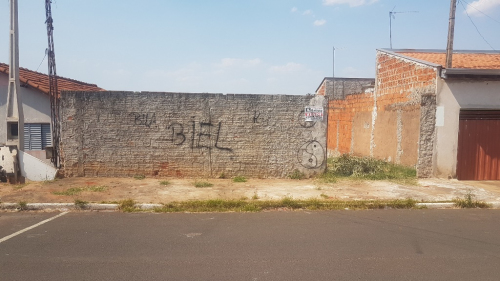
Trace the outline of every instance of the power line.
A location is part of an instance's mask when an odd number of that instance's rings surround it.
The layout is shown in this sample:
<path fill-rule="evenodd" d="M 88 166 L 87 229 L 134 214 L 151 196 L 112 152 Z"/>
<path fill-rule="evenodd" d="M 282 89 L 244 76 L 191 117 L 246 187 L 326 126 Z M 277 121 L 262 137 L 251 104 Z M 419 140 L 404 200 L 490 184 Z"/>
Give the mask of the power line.
<path fill-rule="evenodd" d="M 462 0 L 459 0 L 460 3 L 464 9 L 467 16 L 470 20 L 473 25 L 478 33 L 485 42 L 489 45 L 492 50 L 497 51 L 493 47 L 485 38 L 481 33 L 476 25 L 470 16 L 465 7 Z"/>
<path fill-rule="evenodd" d="M 46 49 L 45 52 L 45 54 L 40 64 L 36 70 L 37 73 L 40 67 L 44 61 L 47 55 L 48 49 Z"/>
<path fill-rule="evenodd" d="M 466 1 L 462 0 L 459 0 L 464 2 L 468 5 L 466 6 L 469 6 L 476 10 L 480 13 L 484 15 L 494 21 L 500 24 L 500 21 L 499 21 L 485 13 L 475 7 Z"/>

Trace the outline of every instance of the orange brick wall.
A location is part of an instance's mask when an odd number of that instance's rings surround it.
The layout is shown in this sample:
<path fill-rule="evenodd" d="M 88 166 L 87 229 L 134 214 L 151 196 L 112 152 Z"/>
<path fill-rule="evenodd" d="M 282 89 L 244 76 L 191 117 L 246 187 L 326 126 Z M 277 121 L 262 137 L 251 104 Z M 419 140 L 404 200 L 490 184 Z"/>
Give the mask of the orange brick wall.
<path fill-rule="evenodd" d="M 358 112 L 369 112 L 373 111 L 374 101 L 373 93 L 364 93 L 360 94 L 348 95 L 345 100 L 337 100 L 329 101 L 328 130 L 328 139 L 327 146 L 329 151 L 337 151 L 340 153 L 350 153 L 351 151 L 352 127 L 354 118 Z M 337 145 L 337 135 L 338 137 L 338 148 Z"/>
<path fill-rule="evenodd" d="M 421 95 L 435 93 L 437 70 L 433 67 L 415 62 L 379 51 L 377 55 L 377 72 L 375 93 L 362 93 L 350 95 L 343 100 L 333 100 L 329 102 L 328 131 L 328 139 L 327 146 L 330 153 L 351 153 L 360 154 L 356 151 L 363 151 L 364 156 L 372 156 L 410 165 L 416 165 L 418 160 L 420 125 L 420 109 Z M 359 132 L 370 132 L 371 137 L 370 141 L 364 133 L 354 135 L 363 135 L 363 140 L 353 139 L 353 131 Z M 373 121 L 368 113 L 373 111 L 375 105 L 378 117 L 375 121 L 375 129 L 371 128 Z M 364 128 L 353 128 L 354 119 L 358 120 L 357 125 L 364 124 Z M 361 143 L 364 149 L 358 149 Z"/>
<path fill-rule="evenodd" d="M 377 104 L 378 110 L 384 110 L 394 108 L 394 105 L 411 105 L 419 104 L 421 94 L 428 92 L 435 92 L 436 76 L 436 69 L 432 67 L 422 65 L 380 52 L 377 56 L 377 76 L 376 80 L 377 90 Z"/>

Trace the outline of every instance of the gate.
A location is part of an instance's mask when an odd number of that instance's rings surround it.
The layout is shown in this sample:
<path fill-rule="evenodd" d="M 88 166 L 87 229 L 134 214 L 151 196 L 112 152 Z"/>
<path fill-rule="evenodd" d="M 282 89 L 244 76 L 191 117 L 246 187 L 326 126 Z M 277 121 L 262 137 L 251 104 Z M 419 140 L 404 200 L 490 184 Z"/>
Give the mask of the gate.
<path fill-rule="evenodd" d="M 457 178 L 460 180 L 500 180 L 500 111 L 484 110 L 463 110 L 460 112 L 457 169 Z"/>

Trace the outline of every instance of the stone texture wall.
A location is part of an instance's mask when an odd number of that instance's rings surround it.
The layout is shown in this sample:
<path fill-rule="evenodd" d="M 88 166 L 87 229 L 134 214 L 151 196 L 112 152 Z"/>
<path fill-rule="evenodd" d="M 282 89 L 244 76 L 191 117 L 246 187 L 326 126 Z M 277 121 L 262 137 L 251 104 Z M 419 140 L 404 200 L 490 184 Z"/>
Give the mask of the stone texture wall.
<path fill-rule="evenodd" d="M 328 151 L 330 155 L 349 153 L 359 156 L 369 156 L 409 166 L 415 166 L 420 177 L 427 177 L 432 175 L 432 159 L 435 134 L 436 88 L 437 70 L 433 67 L 379 51 L 377 55 L 377 68 L 376 83 L 374 91 L 352 93 L 341 99 L 329 100 Z"/>
<path fill-rule="evenodd" d="M 62 145 L 64 172 L 66 176 L 130 176 L 140 174 L 151 176 L 204 177 L 217 177 L 222 173 L 231 176 L 241 175 L 251 177 L 287 177 L 296 169 L 310 175 L 322 172 L 326 167 L 326 111 L 324 121 L 305 122 L 304 109 L 305 105 L 326 106 L 324 97 L 300 96 L 244 95 L 131 92 L 63 92 L 62 97 Z"/>

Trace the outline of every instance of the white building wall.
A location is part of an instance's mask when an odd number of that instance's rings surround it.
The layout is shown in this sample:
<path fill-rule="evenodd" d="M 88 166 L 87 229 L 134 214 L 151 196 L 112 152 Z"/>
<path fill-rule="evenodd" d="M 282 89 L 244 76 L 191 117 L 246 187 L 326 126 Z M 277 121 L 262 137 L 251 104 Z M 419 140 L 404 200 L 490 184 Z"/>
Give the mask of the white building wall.
<path fill-rule="evenodd" d="M 50 101 L 49 96 L 35 89 L 20 87 L 23 103 L 24 119 L 24 123 L 50 123 L 51 119 L 50 114 Z M 0 122 L 0 145 L 4 144 L 6 140 L 6 124 L 5 124 L 7 96 L 8 88 L 8 75 L 0 73 L 0 120 L 4 120 Z"/>
<path fill-rule="evenodd" d="M 457 79 L 457 80 L 450 79 L 444 80 L 440 79 L 438 86 L 437 104 L 438 108 L 436 115 L 436 133 L 435 164 L 434 175 L 440 177 L 456 177 L 457 156 L 459 125 L 459 115 L 461 109 L 491 109 L 500 110 L 500 81 L 484 81 Z"/>

